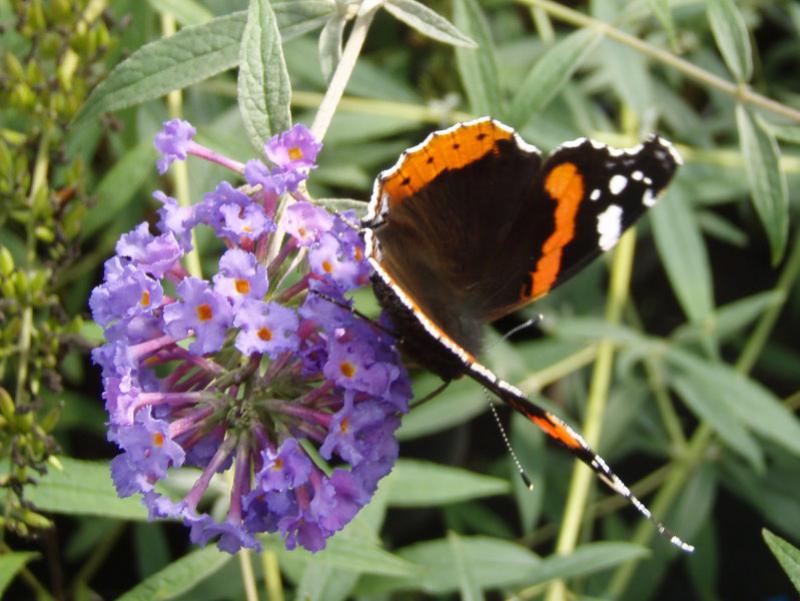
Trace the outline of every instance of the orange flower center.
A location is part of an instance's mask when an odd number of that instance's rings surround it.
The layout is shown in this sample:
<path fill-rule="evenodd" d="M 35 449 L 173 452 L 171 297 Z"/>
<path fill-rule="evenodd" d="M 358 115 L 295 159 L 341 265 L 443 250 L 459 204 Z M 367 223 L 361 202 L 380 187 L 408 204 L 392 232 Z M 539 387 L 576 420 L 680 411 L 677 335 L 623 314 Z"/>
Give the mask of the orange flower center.
<path fill-rule="evenodd" d="M 140 303 L 142 307 L 147 307 L 150 305 L 151 299 L 149 291 L 145 290 L 146 291 L 143 291 L 141 296 Z"/>
<path fill-rule="evenodd" d="M 333 268 L 330 262 L 326 260 L 327 261 L 323 261 L 322 266 L 323 270 L 327 273 L 331 273 L 333 270 Z"/>
<path fill-rule="evenodd" d="M 235 279 L 235 287 L 236 291 L 240 294 L 245 294 L 249 293 L 250 289 L 250 284 L 248 280 L 244 279 Z"/>
<path fill-rule="evenodd" d="M 260 339 L 264 341 L 269 341 L 272 339 L 273 335 L 270 329 L 266 327 L 262 327 L 258 330 L 257 334 Z"/>
<path fill-rule="evenodd" d="M 154 433 L 152 437 L 154 446 L 159 448 L 163 445 L 164 441 L 164 437 L 161 433 L 157 432 L 155 433 Z"/>
<path fill-rule="evenodd" d="M 356 371 L 356 367 L 352 363 L 348 361 L 343 361 L 340 365 L 340 370 L 343 375 L 347 378 L 351 378 L 355 375 Z"/>
<path fill-rule="evenodd" d="M 288 154 L 290 159 L 294 161 L 295 160 L 299 160 L 303 158 L 303 154 L 301 149 L 298 147 L 294 147 L 289 149 Z"/>
<path fill-rule="evenodd" d="M 209 304 L 204 303 L 197 306 L 196 311 L 197 316 L 200 321 L 203 322 L 211 320 L 213 317 L 213 311 Z"/>
<path fill-rule="evenodd" d="M 283 467 L 283 460 L 280 458 L 276 458 L 272 467 L 272 469 L 276 471 L 280 471 Z"/>
<path fill-rule="evenodd" d="M 341 421 L 340 426 L 340 431 L 345 434 L 348 430 L 349 426 L 349 418 L 345 418 Z"/>
<path fill-rule="evenodd" d="M 354 256 L 356 261 L 361 261 L 363 257 L 362 249 L 358 246 L 355 247 Z"/>

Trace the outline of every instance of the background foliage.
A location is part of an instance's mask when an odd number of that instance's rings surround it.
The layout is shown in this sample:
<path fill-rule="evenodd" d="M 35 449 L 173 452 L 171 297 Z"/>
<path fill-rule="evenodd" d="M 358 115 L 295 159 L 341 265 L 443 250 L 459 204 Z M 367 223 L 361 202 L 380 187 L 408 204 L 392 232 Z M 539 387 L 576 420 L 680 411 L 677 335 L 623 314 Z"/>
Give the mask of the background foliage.
<path fill-rule="evenodd" d="M 0 81 L 0 408 L 3 494 L 0 588 L 11 598 L 239 599 L 453 598 L 790 599 L 800 582 L 800 530 L 800 348 L 800 241 L 792 224 L 800 162 L 800 6 L 791 1 L 607 0 L 561 4 L 542 0 L 337 2 L 326 0 L 250 3 L 220 1 L 0 0 L 3 65 Z M 531 494 L 520 484 L 477 384 L 460 381 L 404 419 L 400 462 L 369 507 L 321 553 L 287 552 L 271 538 L 260 557 L 190 548 L 182 527 L 149 522 L 137 500 L 118 500 L 109 481 L 99 376 L 82 351 L 98 341 L 98 327 L 85 320 L 87 296 L 120 233 L 153 216 L 152 189 L 196 201 L 226 174 L 207 165 L 161 180 L 155 175 L 152 137 L 163 121 L 180 113 L 198 127 L 199 141 L 241 161 L 254 155 L 259 142 L 287 125 L 290 116 L 325 132 L 324 113 L 333 115 L 310 191 L 318 198 L 367 198 L 374 175 L 434 128 L 486 113 L 504 120 L 545 151 L 580 134 L 627 146 L 654 129 L 673 140 L 686 160 L 667 196 L 606 261 L 598 261 L 568 285 L 490 331 L 486 361 L 498 372 L 583 431 L 660 517 L 698 550 L 684 556 L 663 541 L 616 497 L 611 497 L 520 419 L 510 418 L 511 441 L 536 486 Z M 498 336 L 540 311 L 544 320 L 505 341 Z M 414 387 L 422 396 L 438 382 L 420 369 Z M 368 312 L 377 308 L 366 294 L 358 300 Z M 336 86 L 347 82 L 342 100 L 336 103 Z"/>

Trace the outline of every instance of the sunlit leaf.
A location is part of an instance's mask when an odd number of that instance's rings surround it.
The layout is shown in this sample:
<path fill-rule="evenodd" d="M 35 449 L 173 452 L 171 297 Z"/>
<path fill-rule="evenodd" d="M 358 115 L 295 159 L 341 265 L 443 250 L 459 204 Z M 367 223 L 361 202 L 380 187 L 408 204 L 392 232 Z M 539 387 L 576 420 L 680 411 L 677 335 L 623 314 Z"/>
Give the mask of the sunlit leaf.
<path fill-rule="evenodd" d="M 800 549 L 766 529 L 762 529 L 762 535 L 765 541 L 795 587 L 800 593 Z"/>
<path fill-rule="evenodd" d="M 456 26 L 479 46 L 475 48 L 456 47 L 456 62 L 463 88 L 469 101 L 471 111 L 477 115 L 501 115 L 500 92 L 497 65 L 493 43 L 488 24 L 479 4 L 476 0 L 454 0 L 454 20 Z"/>
<path fill-rule="evenodd" d="M 389 488 L 389 505 L 407 507 L 434 506 L 482 497 L 508 493 L 510 489 L 508 481 L 468 471 L 461 468 L 450 467 L 416 460 L 398 460 L 385 485 Z"/>
<path fill-rule="evenodd" d="M 388 0 L 384 5 L 385 9 L 398 19 L 426 36 L 447 44 L 469 48 L 477 47 L 476 43 L 446 19 L 430 8 L 415 0 Z"/>
<path fill-rule="evenodd" d="M 747 82 L 752 77 L 753 63 L 749 34 L 741 13 L 733 0 L 706 0 L 707 11 L 708 17 L 715 40 L 725 62 L 738 81 Z"/>

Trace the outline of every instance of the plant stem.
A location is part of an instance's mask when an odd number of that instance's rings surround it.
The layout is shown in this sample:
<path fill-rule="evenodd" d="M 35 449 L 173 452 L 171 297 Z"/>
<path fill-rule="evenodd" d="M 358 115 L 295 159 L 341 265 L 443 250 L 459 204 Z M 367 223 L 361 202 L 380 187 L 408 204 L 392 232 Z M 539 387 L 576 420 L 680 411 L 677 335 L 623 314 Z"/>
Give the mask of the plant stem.
<path fill-rule="evenodd" d="M 594 361 L 598 352 L 598 346 L 593 344 L 582 349 L 530 375 L 517 385 L 527 394 L 534 394 L 540 392 L 543 388 L 584 367 Z"/>
<path fill-rule="evenodd" d="M 258 601 L 258 596 L 254 573 L 251 561 L 251 555 L 248 549 L 241 548 L 238 554 L 243 583 L 245 590 L 245 597 L 247 601 Z"/>
<path fill-rule="evenodd" d="M 269 551 L 265 550 L 262 554 L 263 570 L 268 601 L 284 601 L 284 597 L 281 576 L 277 557 L 274 551 Z"/>
<path fill-rule="evenodd" d="M 611 340 L 603 340 L 598 344 L 597 357 L 593 371 L 582 432 L 587 443 L 596 449 L 599 444 L 604 410 L 612 377 L 614 344 Z M 583 462 L 576 461 L 573 469 L 564 516 L 556 545 L 556 553 L 567 555 L 575 548 L 594 473 Z M 614 255 L 611 270 L 611 277 L 608 300 L 606 307 L 606 320 L 612 324 L 619 323 L 623 307 L 627 299 L 635 247 L 635 232 L 630 230 L 621 238 Z M 563 581 L 558 580 L 549 585 L 546 597 L 547 601 L 559 601 L 567 598 L 567 592 Z"/>
<path fill-rule="evenodd" d="M 380 5 L 378 2 L 365 2 L 361 7 L 330 83 L 313 122 L 311 131 L 318 140 L 323 140 L 341 98 L 352 73 L 366 37 L 370 25 Z"/>
<path fill-rule="evenodd" d="M 722 78 L 666 51 L 641 40 L 602 21 L 596 19 L 551 0 L 517 0 L 521 3 L 529 6 L 542 8 L 550 14 L 564 21 L 580 27 L 592 28 L 607 37 L 631 47 L 649 57 L 672 67 L 692 79 L 733 96 L 736 100 L 759 107 L 791 120 L 800 122 L 800 111 L 787 106 L 755 92 L 743 84 L 737 84 Z"/>
<path fill-rule="evenodd" d="M 175 161 L 171 167 L 170 174 L 176 199 L 181 207 L 191 207 L 191 200 L 189 186 L 188 169 L 186 161 Z M 195 231 L 193 227 L 191 233 L 192 249 L 185 255 L 187 272 L 191 275 L 198 278 L 202 278 L 202 270 Z M 167 93 L 167 103 L 169 114 L 172 119 L 182 118 L 182 91 L 178 89 Z M 169 37 L 176 32 L 177 25 L 174 17 L 166 13 L 162 12 L 160 16 L 163 37 Z"/>

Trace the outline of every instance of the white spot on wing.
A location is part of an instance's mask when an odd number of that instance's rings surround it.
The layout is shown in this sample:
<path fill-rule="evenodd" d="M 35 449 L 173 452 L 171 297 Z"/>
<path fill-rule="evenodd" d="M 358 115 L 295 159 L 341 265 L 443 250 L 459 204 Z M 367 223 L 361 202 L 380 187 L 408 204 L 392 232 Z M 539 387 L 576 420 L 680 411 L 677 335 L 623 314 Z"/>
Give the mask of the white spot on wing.
<path fill-rule="evenodd" d="M 642 181 L 644 175 L 641 170 L 636 170 L 631 174 L 631 178 L 636 181 Z"/>
<path fill-rule="evenodd" d="M 599 189 L 595 189 L 591 192 L 590 196 L 590 200 L 592 201 L 596 201 L 600 198 L 601 194 L 601 190 Z"/>
<path fill-rule="evenodd" d="M 622 216 L 623 212 L 620 206 L 612 204 L 602 213 L 597 217 L 597 229 L 599 236 L 599 245 L 602 250 L 606 251 L 613 247 L 618 241 L 622 231 Z"/>
<path fill-rule="evenodd" d="M 615 195 L 620 194 L 624 190 L 626 186 L 628 181 L 626 177 L 620 174 L 614 174 L 609 181 L 608 187 L 610 192 Z"/>
<path fill-rule="evenodd" d="M 657 202 L 657 197 L 655 196 L 650 188 L 649 188 L 644 191 L 642 201 L 645 207 L 653 207 Z"/>

